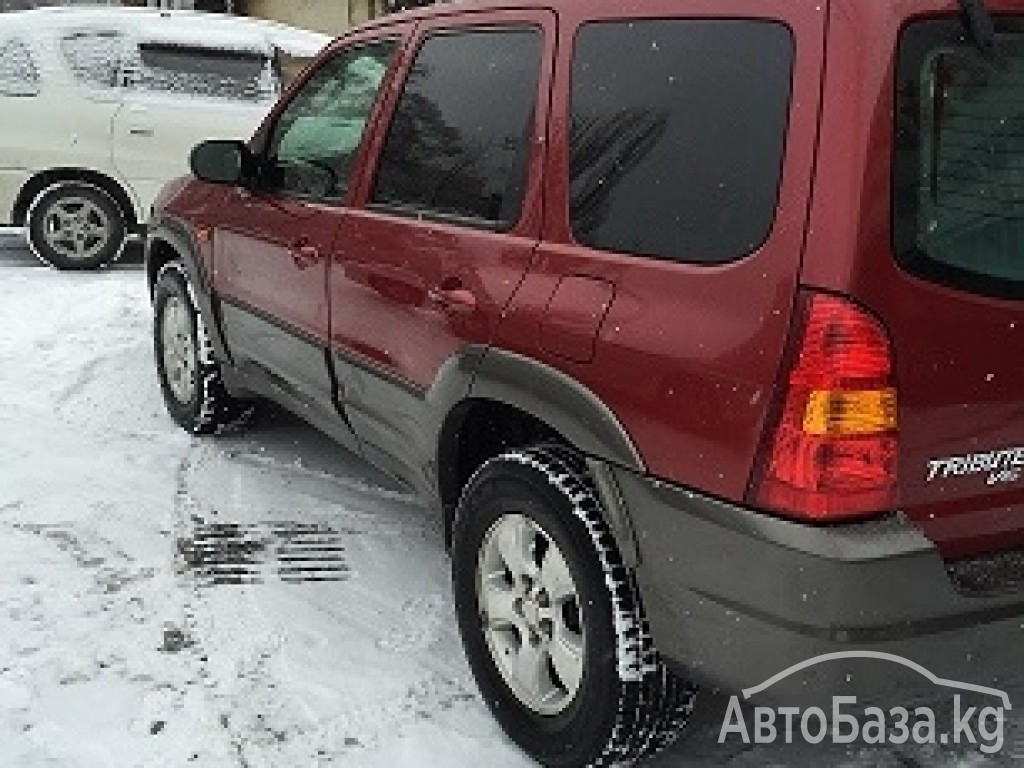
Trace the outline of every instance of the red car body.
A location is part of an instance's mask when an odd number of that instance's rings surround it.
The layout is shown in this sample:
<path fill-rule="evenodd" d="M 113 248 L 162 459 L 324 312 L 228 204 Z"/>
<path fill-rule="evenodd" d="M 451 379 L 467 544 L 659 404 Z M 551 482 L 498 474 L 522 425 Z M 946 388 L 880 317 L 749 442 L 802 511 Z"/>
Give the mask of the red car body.
<path fill-rule="evenodd" d="M 240 370 L 237 388 L 275 397 L 451 509 L 461 485 L 493 445 L 516 443 L 517 414 L 560 435 L 588 456 L 613 485 L 612 525 L 626 561 L 636 566 L 659 647 L 692 678 L 732 688 L 751 685 L 816 652 L 858 645 L 898 650 L 923 661 L 955 658 L 978 625 L 1013 638 L 1024 614 L 1019 572 L 996 554 L 1024 547 L 1024 483 L 1017 479 L 1015 446 L 1024 445 L 1024 307 L 1019 298 L 964 288 L 902 265 L 894 237 L 902 35 L 920 21 L 960 22 L 953 0 L 657 0 L 626 6 L 613 0 L 570 0 L 502 6 L 447 5 L 376 21 L 340 38 L 287 94 L 249 146 L 258 157 L 279 114 L 327 60 L 351 45 L 392 37 L 399 47 L 371 113 L 341 202 L 309 202 L 191 180 L 159 200 L 149 236 L 148 267 L 152 279 L 169 257 L 189 258 L 219 357 Z M 757 19 L 788 27 L 794 49 L 776 205 L 768 235 L 749 252 L 710 265 L 586 246 L 575 237 L 570 206 L 574 41 L 583 25 L 626 19 Z M 372 203 L 378 166 L 414 54 L 424 37 L 454 27 L 524 25 L 542 30 L 543 45 L 520 217 L 505 231 L 469 226 L 455 219 L 398 213 Z M 840 476 L 835 494 L 804 503 L 797 494 L 765 495 L 788 403 L 809 357 L 811 315 L 832 309 L 863 360 L 880 358 L 872 385 L 855 384 L 839 365 L 826 392 L 869 394 L 875 426 L 857 426 L 849 440 L 875 440 L 843 460 L 876 462 L 884 477 L 867 490 Z M 987 0 L 996 20 L 1024 15 L 1021 0 Z M 956 578 L 961 569 L 983 568 L 993 589 L 975 590 Z M 998 654 L 981 652 L 962 674 L 1003 666 Z M 244 372 L 250 363 L 270 372 L 262 385 Z"/>

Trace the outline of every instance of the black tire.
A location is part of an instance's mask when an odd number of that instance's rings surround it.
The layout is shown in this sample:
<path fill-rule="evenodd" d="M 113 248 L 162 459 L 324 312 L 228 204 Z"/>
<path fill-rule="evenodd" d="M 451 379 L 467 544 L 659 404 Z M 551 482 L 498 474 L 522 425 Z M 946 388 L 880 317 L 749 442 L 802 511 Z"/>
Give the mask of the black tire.
<path fill-rule="evenodd" d="M 561 768 L 632 765 L 671 744 L 683 730 L 695 705 L 696 688 L 676 678 L 662 663 L 651 639 L 634 574 L 624 566 L 600 509 L 598 497 L 582 461 L 575 453 L 554 445 L 504 453 L 486 462 L 468 482 L 458 506 L 452 549 L 454 595 L 462 639 L 473 674 L 489 708 L 508 736 L 543 765 Z M 577 588 L 580 619 L 585 630 L 582 675 L 569 704 L 557 714 L 541 714 L 512 690 L 495 661 L 483 625 L 481 601 L 478 594 L 488 537 L 508 516 L 528 518 L 558 548 Z"/>
<path fill-rule="evenodd" d="M 225 388 L 219 363 L 215 359 L 210 338 L 201 314 L 196 309 L 185 269 L 179 261 L 171 261 L 163 266 L 158 274 L 154 289 L 154 349 L 159 380 L 167 411 L 175 422 L 185 430 L 196 435 L 215 434 L 240 425 L 246 421 L 252 410 L 252 405 L 232 397 Z M 175 392 L 174 373 L 168 370 L 168 357 L 165 353 L 165 324 L 169 315 L 166 311 L 169 303 L 180 309 L 184 321 L 181 333 L 189 335 L 184 341 L 188 345 L 192 384 L 190 397 Z"/>
<path fill-rule="evenodd" d="M 117 259 L 123 250 L 127 234 L 126 214 L 111 196 L 99 188 L 85 182 L 64 182 L 50 187 L 41 192 L 31 204 L 27 217 L 27 239 L 32 252 L 41 260 L 53 267 L 64 270 L 89 270 L 96 269 Z"/>

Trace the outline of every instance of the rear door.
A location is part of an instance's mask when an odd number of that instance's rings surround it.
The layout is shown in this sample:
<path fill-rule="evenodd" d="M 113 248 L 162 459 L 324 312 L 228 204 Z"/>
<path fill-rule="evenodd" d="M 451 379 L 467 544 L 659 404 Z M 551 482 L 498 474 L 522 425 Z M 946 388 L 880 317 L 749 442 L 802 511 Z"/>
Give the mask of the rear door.
<path fill-rule="evenodd" d="M 465 14 L 426 21 L 418 28 L 409 67 L 389 122 L 374 139 L 375 162 L 364 179 L 361 206 L 352 210 L 338 239 L 330 277 L 331 342 L 349 416 L 369 455 L 402 473 L 432 454 L 424 440 L 425 398 L 443 366 L 467 350 L 487 343 L 532 257 L 541 229 L 540 186 L 554 30 L 554 14 L 536 10 Z"/>

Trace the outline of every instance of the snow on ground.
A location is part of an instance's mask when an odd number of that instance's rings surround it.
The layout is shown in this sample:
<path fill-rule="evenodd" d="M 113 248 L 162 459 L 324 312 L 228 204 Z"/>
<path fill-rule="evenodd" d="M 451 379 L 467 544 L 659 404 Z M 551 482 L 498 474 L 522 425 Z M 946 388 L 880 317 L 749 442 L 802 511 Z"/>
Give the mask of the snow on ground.
<path fill-rule="evenodd" d="M 176 428 L 164 412 L 151 360 L 149 303 L 138 263 L 91 274 L 58 273 L 40 265 L 11 237 L 0 237 L 0 766 L 13 768 L 154 766 L 351 766 L 361 768 L 419 766 L 514 768 L 532 764 L 501 735 L 476 693 L 457 635 L 437 516 L 372 469 L 284 413 L 268 408 L 250 431 L 225 439 L 192 439 Z M 975 755 L 908 749 L 901 754 L 869 749 L 718 746 L 723 702 L 707 696 L 686 740 L 656 762 L 655 766 L 870 766 L 983 764 Z"/>

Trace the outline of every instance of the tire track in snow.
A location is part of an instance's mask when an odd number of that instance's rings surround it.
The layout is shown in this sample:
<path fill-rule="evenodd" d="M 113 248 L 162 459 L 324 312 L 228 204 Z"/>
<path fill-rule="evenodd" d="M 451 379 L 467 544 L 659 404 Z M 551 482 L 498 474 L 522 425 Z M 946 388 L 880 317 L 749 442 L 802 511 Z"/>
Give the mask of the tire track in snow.
<path fill-rule="evenodd" d="M 469 676 L 436 669 L 417 669 L 405 685 L 390 684 L 350 697 L 337 690 L 333 705 L 319 716 L 307 709 L 285 671 L 306 629 L 299 626 L 283 635 L 254 628 L 246 647 L 215 648 L 203 635 L 204 627 L 261 620 L 261 608 L 256 596 L 284 580 L 276 570 L 275 554 L 296 543 L 301 547 L 312 537 L 314 550 L 325 546 L 347 556 L 349 540 L 373 539 L 396 541 L 436 535 L 440 560 L 440 529 L 408 493 L 388 492 L 365 483 L 250 454 L 225 451 L 194 440 L 176 470 L 175 510 L 179 573 L 188 595 L 186 632 L 191 652 L 204 667 L 201 677 L 241 765 L 363 763 L 358 755 L 381 749 L 410 728 L 467 705 L 482 714 L 483 707 Z M 259 473 L 259 477 L 286 488 L 285 495 L 316 507 L 296 516 L 267 518 L 262 497 L 256 523 L 225 521 L 201 490 L 195 481 L 223 460 Z M 385 601 L 396 600 L 386 611 L 390 621 L 375 642 L 371 636 L 361 641 L 380 654 L 380 661 L 428 653 L 452 619 L 449 601 L 436 593 L 411 598 L 373 592 Z M 319 577 L 300 577 L 278 590 L 327 589 Z M 346 562 L 347 571 L 338 571 L 336 589 L 345 590 L 360 575 L 355 563 Z M 371 584 L 354 587 L 351 603 L 358 608 Z M 360 512 L 350 510 L 353 497 L 368 509 L 384 500 L 384 510 Z M 225 589 L 240 596 L 231 600 L 232 617 L 223 616 Z M 321 500 L 325 480 L 328 490 L 338 489 L 341 500 Z M 347 610 L 339 604 L 337 621 L 346 622 Z M 229 676 L 224 676 L 224 655 L 231 655 Z"/>

